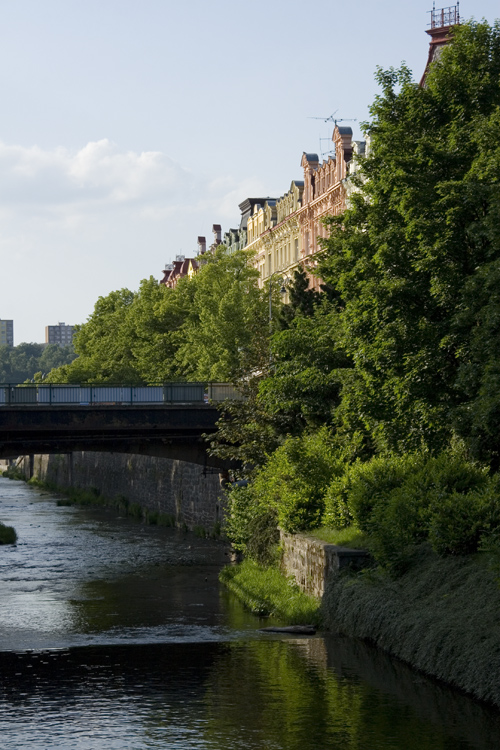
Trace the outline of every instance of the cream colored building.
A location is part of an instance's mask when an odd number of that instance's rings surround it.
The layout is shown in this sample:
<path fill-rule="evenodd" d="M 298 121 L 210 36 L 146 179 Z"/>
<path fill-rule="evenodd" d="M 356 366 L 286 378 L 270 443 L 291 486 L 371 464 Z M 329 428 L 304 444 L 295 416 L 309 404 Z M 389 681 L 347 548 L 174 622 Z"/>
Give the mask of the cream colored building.
<path fill-rule="evenodd" d="M 323 223 L 324 217 L 342 214 L 346 207 L 346 183 L 353 154 L 352 131 L 350 127 L 340 127 L 336 124 L 332 137 L 336 154 L 320 164 L 316 154 L 303 154 L 301 164 L 304 170 L 304 196 L 303 205 L 298 216 L 300 228 L 301 260 L 311 275 L 311 286 L 319 289 L 320 279 L 314 276 L 314 268 L 317 264 L 317 254 L 322 251 L 321 240 L 328 237 L 328 230 Z"/>
<path fill-rule="evenodd" d="M 254 262 L 259 271 L 261 287 L 274 273 L 279 273 L 284 278 L 288 278 L 300 261 L 301 252 L 298 213 L 302 205 L 303 183 L 299 181 L 292 181 L 290 188 L 286 194 L 276 200 L 267 199 L 264 205 L 256 204 L 247 223 L 247 249 L 254 251 Z"/>
<path fill-rule="evenodd" d="M 288 192 L 277 200 L 268 198 L 259 203 L 254 202 L 247 220 L 247 248 L 254 252 L 254 262 L 259 271 L 261 287 L 274 274 L 279 274 L 284 280 L 289 279 L 298 265 L 303 265 L 310 274 L 312 287 L 319 288 L 320 280 L 314 276 L 314 269 L 317 263 L 317 255 L 322 250 L 320 239 L 328 237 L 328 230 L 323 224 L 323 218 L 330 215 L 340 215 L 345 209 L 349 185 L 348 176 L 353 167 L 353 153 L 361 153 L 364 144 L 352 141 L 352 131 L 350 127 L 339 127 L 336 123 L 332 138 L 336 154 L 320 164 L 317 154 L 303 153 L 301 163 L 304 173 L 304 181 L 293 181 Z"/>

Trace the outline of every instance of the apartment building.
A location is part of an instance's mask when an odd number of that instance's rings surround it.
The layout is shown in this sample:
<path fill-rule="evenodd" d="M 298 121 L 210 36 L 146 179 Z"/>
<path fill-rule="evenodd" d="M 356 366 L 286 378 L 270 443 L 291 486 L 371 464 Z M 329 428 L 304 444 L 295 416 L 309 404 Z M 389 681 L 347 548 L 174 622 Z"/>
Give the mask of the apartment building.
<path fill-rule="evenodd" d="M 60 322 L 56 325 L 50 326 L 51 325 L 45 327 L 45 343 L 50 344 L 57 344 L 63 346 L 72 344 L 73 338 L 73 332 L 74 326 L 65 324 L 64 322 Z"/>
<path fill-rule="evenodd" d="M 14 328 L 13 320 L 6 320 L 0 319 L 0 345 L 4 345 L 12 347 L 14 346 L 14 336 L 13 332 Z"/>

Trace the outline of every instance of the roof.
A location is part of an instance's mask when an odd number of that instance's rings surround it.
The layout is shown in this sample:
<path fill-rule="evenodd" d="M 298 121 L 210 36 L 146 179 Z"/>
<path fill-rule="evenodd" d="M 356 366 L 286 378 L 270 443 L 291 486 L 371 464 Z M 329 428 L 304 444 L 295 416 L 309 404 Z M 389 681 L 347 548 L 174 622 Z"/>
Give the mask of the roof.
<path fill-rule="evenodd" d="M 343 127 L 337 126 L 338 131 L 340 135 L 347 135 L 345 136 L 351 135 L 352 137 L 353 132 L 351 128 L 352 127 L 345 126 L 347 127 Z"/>

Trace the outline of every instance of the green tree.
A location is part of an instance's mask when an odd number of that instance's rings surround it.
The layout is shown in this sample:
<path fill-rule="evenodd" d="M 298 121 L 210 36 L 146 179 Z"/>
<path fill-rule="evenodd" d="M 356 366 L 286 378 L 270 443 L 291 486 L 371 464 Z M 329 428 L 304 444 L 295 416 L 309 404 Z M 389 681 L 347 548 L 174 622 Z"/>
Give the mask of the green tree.
<path fill-rule="evenodd" d="M 207 255 L 202 267 L 189 283 L 191 295 L 189 310 L 181 328 L 176 359 L 178 370 L 195 379 L 217 381 L 234 380 L 241 368 L 241 361 L 248 358 L 248 351 L 255 347 L 255 337 L 267 339 L 268 314 L 265 294 L 258 286 L 258 271 L 251 266 L 249 252 L 241 251 L 230 254 L 222 244 L 213 255 Z"/>
<path fill-rule="evenodd" d="M 235 377 L 243 362 L 254 358 L 268 335 L 267 303 L 264 292 L 258 288 L 258 272 L 248 264 L 248 252 L 229 254 L 224 246 L 220 246 L 214 255 L 208 255 L 196 276 L 181 279 L 173 290 L 162 286 L 152 277 L 142 281 L 136 293 L 123 289 L 100 298 L 87 322 L 76 329 L 75 348 L 79 356 L 71 365 L 58 368 L 50 373 L 49 382 L 80 382 L 151 383 L 172 380 L 229 380 Z"/>
<path fill-rule="evenodd" d="M 134 299 L 134 293 L 126 289 L 112 292 L 107 296 L 99 298 L 95 305 L 94 311 L 85 324 L 75 327 L 74 344 L 78 357 L 73 363 L 53 370 L 47 378 L 47 382 L 62 382 L 79 383 L 83 382 L 134 383 L 141 382 L 131 349 L 130 309 Z"/>
<path fill-rule="evenodd" d="M 334 423 L 335 411 L 339 404 L 345 370 L 352 367 L 352 363 L 345 353 L 341 340 L 341 328 L 342 320 L 336 307 L 323 298 L 320 302 L 316 302 L 307 314 L 296 313 L 288 328 L 273 335 L 271 344 L 273 365 L 268 375 L 260 385 L 259 396 L 262 407 L 273 417 L 280 431 L 285 434 L 298 434 L 304 429 Z"/>
<path fill-rule="evenodd" d="M 15 347 L 0 346 L 0 383 L 19 383 L 29 380 L 41 378 L 42 373 L 48 373 L 53 367 L 62 365 L 71 362 L 76 356 L 73 346 L 59 346 L 54 344 L 22 343 Z"/>
<path fill-rule="evenodd" d="M 480 404 L 491 415 L 489 454 L 499 450 L 490 442 L 498 419 L 492 406 L 499 396 L 493 361 L 487 367 L 478 327 L 488 328 L 494 339 L 495 302 L 488 295 L 492 270 L 500 257 L 500 225 L 498 221 L 498 122 L 500 102 L 500 26 L 471 22 L 455 30 L 453 43 L 447 46 L 428 74 L 425 88 L 414 83 L 407 68 L 377 72 L 382 91 L 371 108 L 369 156 L 363 160 L 363 178 L 344 217 L 330 220 L 331 236 L 326 242 L 321 276 L 339 292 L 344 302 L 343 321 L 344 344 L 355 365 L 356 374 L 343 394 L 344 419 L 361 422 L 379 449 L 413 450 L 424 444 L 436 450 L 448 442 L 453 424 L 468 439 L 472 424 L 476 426 L 476 443 L 485 449 L 477 416 Z M 346 412 L 347 403 L 358 416 Z"/>
<path fill-rule="evenodd" d="M 294 270 L 292 279 L 288 286 L 288 294 L 289 300 L 288 304 L 282 306 L 279 312 L 278 319 L 279 328 L 284 329 L 289 328 L 291 323 L 296 315 L 307 316 L 312 316 L 320 299 L 320 293 L 313 289 L 309 289 L 309 278 L 304 268 L 299 267 Z"/>

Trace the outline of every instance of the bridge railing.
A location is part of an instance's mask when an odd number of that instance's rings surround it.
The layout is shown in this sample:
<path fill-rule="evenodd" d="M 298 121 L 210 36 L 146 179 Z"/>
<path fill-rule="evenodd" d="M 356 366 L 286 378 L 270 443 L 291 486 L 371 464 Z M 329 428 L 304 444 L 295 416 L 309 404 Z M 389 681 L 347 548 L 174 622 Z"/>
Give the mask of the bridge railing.
<path fill-rule="evenodd" d="M 181 382 L 172 382 L 146 386 L 120 385 L 108 385 L 36 384 L 0 384 L 0 406 L 21 405 L 33 404 L 42 406 L 63 405 L 76 405 L 83 406 L 110 405 L 199 404 L 219 403 L 227 399 L 242 400 L 243 396 L 233 385 L 226 383 Z"/>

